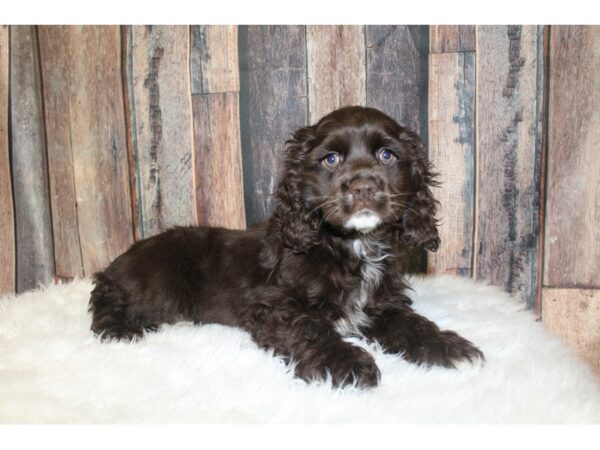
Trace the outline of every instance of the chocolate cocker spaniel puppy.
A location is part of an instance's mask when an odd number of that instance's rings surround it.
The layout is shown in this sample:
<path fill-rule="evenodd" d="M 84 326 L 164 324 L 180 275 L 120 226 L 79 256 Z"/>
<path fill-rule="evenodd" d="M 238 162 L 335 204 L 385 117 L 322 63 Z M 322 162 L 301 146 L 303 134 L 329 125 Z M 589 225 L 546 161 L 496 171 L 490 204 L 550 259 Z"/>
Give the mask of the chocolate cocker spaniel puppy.
<path fill-rule="evenodd" d="M 442 331 L 432 322 L 414 312 L 406 292 L 408 286 L 402 275 L 409 250 L 420 246 L 435 252 L 440 242 L 436 227 L 436 203 L 429 188 L 436 182 L 419 137 L 376 109 L 360 107 L 344 107 L 322 118 L 317 124 L 299 129 L 287 143 L 283 175 L 275 194 L 276 204 L 272 218 L 245 231 L 197 227 L 178 227 L 138 242 L 96 276 L 89 307 L 94 316 L 91 329 L 105 339 L 141 337 L 145 331 L 155 331 L 161 324 L 188 321 L 228 325 L 245 329 L 260 347 L 272 350 L 295 364 L 295 374 L 304 380 L 325 379 L 329 374 L 336 387 L 355 382 L 361 386 L 376 386 L 381 374 L 371 354 L 343 339 L 354 334 L 379 343 L 386 352 L 395 353 L 416 364 L 453 367 L 457 361 L 483 358 L 481 351 L 453 331 Z"/>

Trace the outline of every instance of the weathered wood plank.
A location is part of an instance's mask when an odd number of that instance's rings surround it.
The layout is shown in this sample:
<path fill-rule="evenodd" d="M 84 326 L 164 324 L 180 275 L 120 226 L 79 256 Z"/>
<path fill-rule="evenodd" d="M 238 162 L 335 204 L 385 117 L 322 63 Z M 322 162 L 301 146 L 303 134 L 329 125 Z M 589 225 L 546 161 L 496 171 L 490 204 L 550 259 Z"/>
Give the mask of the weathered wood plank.
<path fill-rule="evenodd" d="M 542 70 L 542 27 L 530 26 L 482 26 L 477 28 L 477 162 L 474 275 L 478 279 L 485 279 L 505 287 L 508 292 L 519 294 L 531 308 L 535 305 L 537 282 L 537 261 L 539 226 L 539 196 L 541 145 L 541 114 L 543 85 Z"/>
<path fill-rule="evenodd" d="M 79 227 L 77 223 L 77 200 L 75 196 L 75 183 L 73 171 L 73 148 L 71 142 L 71 115 L 69 95 L 69 73 L 65 73 L 65 68 L 69 67 L 70 59 L 68 45 L 69 31 L 68 27 L 38 27 L 39 41 L 44 94 L 44 117 L 46 132 L 48 159 L 48 175 L 50 187 L 50 203 L 52 207 L 52 230 L 54 241 L 54 256 L 56 276 L 70 278 L 83 275 L 83 265 L 81 257 L 81 245 L 79 241 Z"/>
<path fill-rule="evenodd" d="M 551 330 L 577 349 L 578 353 L 591 364 L 596 374 L 600 375 L 600 290 L 586 289 L 564 289 L 544 288 L 542 297 L 543 301 L 543 322 Z"/>
<path fill-rule="evenodd" d="M 104 267 L 132 243 L 132 226 L 124 120 L 120 62 L 120 34 L 117 26 L 39 26 L 40 53 L 42 72 L 44 103 L 57 276 L 68 277 L 84 274 L 88 275 Z"/>
<path fill-rule="evenodd" d="M 192 133 L 192 113 L 190 89 L 189 52 L 189 26 L 133 26 L 128 29 L 126 66 L 130 111 L 130 127 L 136 171 L 136 187 L 139 234 L 141 238 L 153 235 L 171 226 L 197 224 L 196 211 Z"/>
<path fill-rule="evenodd" d="M 199 225 L 219 226 L 232 229 L 245 229 L 245 216 L 239 124 L 239 103 L 238 92 L 203 95 L 193 95 L 192 100 L 194 119 L 194 145 L 195 151 L 197 211 Z"/>
<path fill-rule="evenodd" d="M 244 165 L 244 184 L 246 215 L 248 225 L 260 222 L 270 215 L 273 207 L 273 200 L 272 196 L 278 175 L 278 170 L 283 157 L 284 143 L 296 129 L 307 124 L 306 38 L 304 26 L 241 26 L 239 30 L 241 87 L 240 100 L 241 131 Z"/>
<path fill-rule="evenodd" d="M 202 25 L 202 26 L 191 26 L 192 39 L 190 53 L 190 63 L 192 90 L 192 94 L 217 93 L 239 91 L 238 37 L 237 26 Z"/>
<path fill-rule="evenodd" d="M 440 202 L 440 207 L 438 216 L 441 220 L 439 232 L 442 243 L 440 249 L 429 257 L 428 272 L 453 274 L 471 276 L 472 262 L 474 196 L 474 167 L 475 149 L 474 145 L 475 71 L 475 53 L 443 53 L 430 55 L 429 84 L 429 157 L 440 174 L 441 188 L 435 191 Z"/>
<path fill-rule="evenodd" d="M 367 105 L 381 110 L 395 119 L 401 124 L 420 134 L 427 145 L 427 97 L 429 40 L 427 26 L 366 26 L 367 77 L 366 84 Z"/>
<path fill-rule="evenodd" d="M 366 105 L 366 84 L 365 39 L 363 26 L 314 25 L 307 27 L 307 59 L 309 110 L 309 123 L 315 123 L 323 116 L 340 107 L 350 105 Z"/>
<path fill-rule="evenodd" d="M 544 285 L 555 287 L 577 287 L 600 288 L 600 161 L 598 147 L 600 140 L 600 32 L 599 26 L 552 26 L 551 32 L 550 55 L 549 141 L 544 276 Z"/>
<path fill-rule="evenodd" d="M 476 50 L 476 34 L 474 25 L 430 25 L 430 53 L 473 52 Z"/>
<path fill-rule="evenodd" d="M 8 134 L 9 124 L 9 32 L 8 26 L 0 25 L 0 242 L 3 242 L 0 246 L 0 296 L 15 292 L 15 248 L 14 225 L 14 216 L 9 157 L 9 138 Z"/>
<path fill-rule="evenodd" d="M 366 26 L 366 51 L 367 61 L 366 84 L 367 105 L 379 109 L 395 119 L 401 124 L 418 133 L 422 138 L 426 149 L 428 145 L 427 124 L 427 109 L 428 97 L 427 93 L 428 77 L 429 31 L 427 26 L 386 26 Z M 427 253 L 423 250 L 417 250 L 411 255 L 407 270 L 414 272 L 423 272 L 427 270 Z"/>
<path fill-rule="evenodd" d="M 45 136 L 41 91 L 39 59 L 35 26 L 11 26 L 11 120 L 12 166 L 15 208 L 15 227 L 17 246 L 16 262 L 17 266 L 17 291 L 21 292 L 35 288 L 40 284 L 47 284 L 54 280 L 54 249 L 53 245 Z"/>

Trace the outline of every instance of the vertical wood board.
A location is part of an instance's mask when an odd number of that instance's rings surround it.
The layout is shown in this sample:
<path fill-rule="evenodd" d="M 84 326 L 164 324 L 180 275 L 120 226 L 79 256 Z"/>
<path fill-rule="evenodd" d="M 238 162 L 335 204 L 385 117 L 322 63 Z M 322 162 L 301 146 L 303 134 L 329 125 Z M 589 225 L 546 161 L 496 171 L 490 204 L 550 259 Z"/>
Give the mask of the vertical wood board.
<path fill-rule="evenodd" d="M 474 25 L 430 25 L 430 53 L 474 52 L 476 49 L 476 33 Z"/>
<path fill-rule="evenodd" d="M 365 39 L 363 26 L 337 26 L 313 25 L 307 27 L 307 57 L 308 79 L 309 123 L 315 123 L 326 114 L 343 106 L 366 104 Z"/>
<path fill-rule="evenodd" d="M 428 26 L 366 26 L 366 43 L 367 65 L 366 83 L 367 105 L 381 110 L 395 119 L 401 124 L 420 134 L 426 146 L 428 142 L 427 134 L 428 70 L 429 38 Z"/>
<path fill-rule="evenodd" d="M 586 289 L 565 289 L 543 288 L 543 321 L 546 326 L 572 346 L 577 349 L 578 353 L 591 364 L 596 374 L 600 377 L 600 290 Z"/>
<path fill-rule="evenodd" d="M 477 162 L 474 275 L 478 279 L 487 279 L 493 283 L 505 286 L 508 292 L 519 294 L 531 308 L 535 305 L 537 282 L 537 261 L 539 226 L 539 194 L 541 153 L 543 69 L 542 27 L 530 26 L 479 26 L 477 30 L 477 99 L 476 103 L 477 139 Z"/>
<path fill-rule="evenodd" d="M 9 26 L 0 25 L 0 242 L 2 242 L 0 249 L 0 295 L 13 293 L 15 289 L 15 248 L 14 225 L 14 214 L 11 182 L 9 154 L 9 100 Z"/>
<path fill-rule="evenodd" d="M 148 237 L 175 225 L 192 225 L 197 224 L 192 133 L 192 116 L 189 59 L 189 26 L 132 26 L 128 31 L 126 66 L 130 111 L 129 116 L 135 167 L 139 236 Z"/>
<path fill-rule="evenodd" d="M 577 287 L 600 288 L 600 86 L 600 26 L 552 26 L 551 31 L 550 58 L 549 137 L 546 224 L 545 239 L 544 285 L 555 287 Z"/>
<path fill-rule="evenodd" d="M 440 249 L 429 256 L 428 272 L 432 272 L 471 276 L 473 233 L 474 187 L 474 149 L 475 53 L 430 54 L 429 115 L 429 157 L 440 174 L 441 187 L 435 191 L 440 204 L 438 215 L 440 219 L 439 233 L 441 240 Z"/>
<path fill-rule="evenodd" d="M 40 284 L 45 285 L 54 280 L 54 249 L 53 244 L 45 137 L 36 31 L 34 26 L 11 26 L 11 118 L 12 166 L 15 206 L 15 227 L 17 246 L 16 262 L 17 266 L 17 291 L 22 292 L 36 288 Z"/>
<path fill-rule="evenodd" d="M 236 92 L 203 95 L 194 95 L 192 99 L 194 120 L 194 145 L 195 149 L 197 210 L 199 224 L 211 226 L 220 226 L 232 229 L 245 229 L 244 199 L 239 125 L 239 98 Z"/>
<path fill-rule="evenodd" d="M 192 94 L 201 94 L 239 91 L 238 39 L 237 26 L 202 25 L 191 27 L 191 37 L 190 62 Z"/>
<path fill-rule="evenodd" d="M 273 194 L 279 175 L 279 170 L 284 158 L 284 143 L 297 128 L 307 125 L 307 112 L 306 43 L 304 26 L 240 26 L 239 31 L 240 57 L 240 113 L 242 145 L 244 162 L 244 189 L 247 224 L 251 225 L 269 217 L 273 208 Z"/>

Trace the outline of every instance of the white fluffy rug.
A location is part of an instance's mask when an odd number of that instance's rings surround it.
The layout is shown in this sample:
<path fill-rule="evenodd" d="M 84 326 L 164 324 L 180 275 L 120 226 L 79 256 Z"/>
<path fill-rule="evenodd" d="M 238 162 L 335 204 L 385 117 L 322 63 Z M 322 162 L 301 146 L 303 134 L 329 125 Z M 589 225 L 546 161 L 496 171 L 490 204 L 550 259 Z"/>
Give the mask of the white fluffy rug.
<path fill-rule="evenodd" d="M 169 327 L 138 342 L 101 344 L 89 331 L 90 316 L 86 311 L 91 282 L 82 280 L 0 300 L 0 423 L 158 423 L 170 422 L 286 423 L 307 422 L 332 423 L 366 422 L 375 423 L 405 422 L 432 423 L 571 423 L 600 422 L 600 385 L 589 368 L 516 301 L 496 288 L 475 284 L 468 280 L 444 276 L 414 280 L 415 308 L 444 328 L 453 329 L 474 342 L 484 351 L 488 362 L 483 366 L 463 366 L 457 370 L 420 368 L 371 347 L 382 373 L 382 383 L 378 388 L 366 391 L 350 388 L 335 391 L 326 383 L 308 385 L 296 379 L 280 360 L 257 348 L 247 335 L 240 330 L 214 325 L 196 327 L 187 323 Z"/>

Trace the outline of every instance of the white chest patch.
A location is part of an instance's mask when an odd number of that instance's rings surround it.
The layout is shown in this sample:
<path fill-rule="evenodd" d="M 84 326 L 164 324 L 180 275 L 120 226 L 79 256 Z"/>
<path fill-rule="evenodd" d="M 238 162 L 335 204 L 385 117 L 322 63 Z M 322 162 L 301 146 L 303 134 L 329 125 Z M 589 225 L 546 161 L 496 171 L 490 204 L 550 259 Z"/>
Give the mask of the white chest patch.
<path fill-rule="evenodd" d="M 381 218 L 376 214 L 368 209 L 364 209 L 354 214 L 348 219 L 344 223 L 344 228 L 349 229 L 354 229 L 362 233 L 367 233 L 371 231 L 377 227 L 381 222 Z"/>
<path fill-rule="evenodd" d="M 338 320 L 336 324 L 336 331 L 343 336 L 356 335 L 361 335 L 360 329 L 369 325 L 369 317 L 365 314 L 364 309 L 374 291 L 379 285 L 383 276 L 383 260 L 391 255 L 387 252 L 388 248 L 379 243 L 366 242 L 358 238 L 352 242 L 352 248 L 355 254 L 362 260 L 361 273 L 361 280 L 359 289 L 353 295 L 353 303 L 350 308 L 345 317 Z"/>

